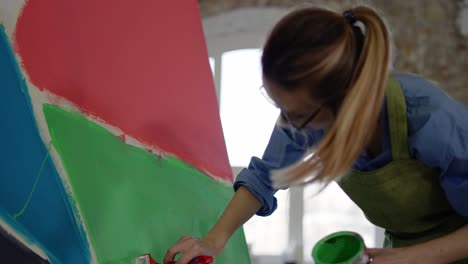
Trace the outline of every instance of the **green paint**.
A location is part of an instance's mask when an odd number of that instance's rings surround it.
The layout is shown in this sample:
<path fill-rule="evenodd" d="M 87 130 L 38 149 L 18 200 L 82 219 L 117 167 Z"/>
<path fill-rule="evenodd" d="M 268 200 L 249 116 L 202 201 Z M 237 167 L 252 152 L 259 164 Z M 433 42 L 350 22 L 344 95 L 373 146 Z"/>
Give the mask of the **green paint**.
<path fill-rule="evenodd" d="M 61 158 L 68 176 L 75 200 L 82 214 L 87 231 L 99 263 L 133 263 L 129 261 L 119 261 L 150 252 L 157 261 L 161 261 L 167 249 L 177 241 L 181 235 L 188 234 L 200 237 L 208 231 L 220 215 L 234 193 L 229 186 L 215 181 L 191 166 L 173 157 L 158 158 L 144 150 L 126 144 L 104 128 L 88 120 L 80 114 L 64 110 L 56 106 L 45 104 L 43 109 L 52 139 L 53 144 Z M 216 263 L 228 264 L 241 263 L 250 263 L 248 252 L 243 232 L 239 230 L 232 238 L 222 254 L 217 258 Z M 185 132 L 189 137 L 191 132 Z"/>

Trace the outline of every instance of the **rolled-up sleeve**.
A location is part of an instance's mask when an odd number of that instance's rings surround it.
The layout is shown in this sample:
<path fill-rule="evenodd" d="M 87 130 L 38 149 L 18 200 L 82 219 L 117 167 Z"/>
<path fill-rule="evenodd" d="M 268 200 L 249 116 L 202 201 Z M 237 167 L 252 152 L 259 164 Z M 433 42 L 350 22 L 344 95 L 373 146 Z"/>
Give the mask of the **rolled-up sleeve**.
<path fill-rule="evenodd" d="M 302 143 L 297 140 L 293 140 L 289 130 L 276 126 L 275 126 L 266 149 L 261 159 L 256 157 L 252 157 L 249 166 L 238 174 L 234 183 L 234 190 L 237 190 L 240 186 L 244 186 L 256 196 L 262 205 L 260 209 L 256 214 L 260 216 L 267 216 L 273 213 L 277 207 L 277 201 L 274 195 L 277 191 L 272 187 L 272 183 L 270 177 L 270 171 L 273 169 L 277 169 L 291 164 L 301 158 L 306 149 Z M 309 138 L 308 142 L 311 143 Z"/>
<path fill-rule="evenodd" d="M 234 184 L 234 189 L 237 190 L 240 186 L 244 186 L 251 192 L 255 195 L 262 205 L 260 209 L 256 214 L 260 216 L 267 216 L 271 214 L 276 210 L 277 206 L 277 201 L 274 195 L 276 191 L 271 187 L 271 183 L 268 173 L 263 173 L 255 172 L 251 169 L 243 169 L 238 175 Z M 256 161 L 252 160 L 250 164 L 261 163 L 261 161 Z"/>

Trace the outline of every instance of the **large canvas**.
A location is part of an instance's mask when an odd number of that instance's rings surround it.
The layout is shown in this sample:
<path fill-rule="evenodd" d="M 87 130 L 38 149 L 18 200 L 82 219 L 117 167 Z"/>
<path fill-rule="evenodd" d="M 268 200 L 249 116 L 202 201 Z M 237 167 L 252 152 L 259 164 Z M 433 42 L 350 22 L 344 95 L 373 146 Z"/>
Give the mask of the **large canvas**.
<path fill-rule="evenodd" d="M 218 107 L 196 1 L 140 1 L 84 0 L 77 1 L 45 0 L 14 1 L 0 0 L 0 113 L 2 148 L 0 166 L 0 203 L 2 228 L 40 249 L 30 251 L 53 263 L 131 263 L 135 257 L 149 252 L 160 261 L 167 250 L 182 234 L 203 235 L 213 225 L 232 196 L 232 177 L 220 124 Z M 231 240 L 215 263 L 249 263 L 247 248 L 241 229 Z"/>

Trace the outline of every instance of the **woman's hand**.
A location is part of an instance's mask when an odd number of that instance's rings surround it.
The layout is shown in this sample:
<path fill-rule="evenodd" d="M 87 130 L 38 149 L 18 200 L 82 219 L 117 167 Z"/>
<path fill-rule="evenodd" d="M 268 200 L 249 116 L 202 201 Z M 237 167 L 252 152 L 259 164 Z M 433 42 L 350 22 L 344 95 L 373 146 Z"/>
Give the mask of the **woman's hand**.
<path fill-rule="evenodd" d="M 182 254 L 182 257 L 175 264 L 187 264 L 193 259 L 199 256 L 210 256 L 214 258 L 221 252 L 223 248 L 216 247 L 215 243 L 205 238 L 204 239 L 200 239 L 189 236 L 183 236 L 177 243 L 168 250 L 165 256 L 164 260 L 164 264 L 166 264 L 173 260 L 177 254 Z"/>
<path fill-rule="evenodd" d="M 240 186 L 229 204 L 216 224 L 201 240 L 190 236 L 184 236 L 172 247 L 168 250 L 164 259 L 164 264 L 168 264 L 169 261 L 172 261 L 177 254 L 182 254 L 182 256 L 175 264 L 187 264 L 194 258 L 200 256 L 210 256 L 214 258 L 222 251 L 232 234 L 249 219 L 260 209 L 261 205 L 260 201 L 246 187 Z"/>
<path fill-rule="evenodd" d="M 373 259 L 372 264 L 440 264 L 440 262 L 437 262 L 432 259 L 428 258 L 428 254 L 423 254 L 423 252 L 416 250 L 410 246 L 406 248 L 369 248 L 365 250 L 366 254 Z"/>

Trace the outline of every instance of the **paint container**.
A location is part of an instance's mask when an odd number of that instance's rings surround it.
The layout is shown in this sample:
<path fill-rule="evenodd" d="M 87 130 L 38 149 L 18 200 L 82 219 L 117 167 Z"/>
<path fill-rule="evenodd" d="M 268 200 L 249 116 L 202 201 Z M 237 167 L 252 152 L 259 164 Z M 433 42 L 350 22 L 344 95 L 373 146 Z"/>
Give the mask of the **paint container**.
<path fill-rule="evenodd" d="M 363 238 L 358 234 L 354 232 L 344 231 L 333 233 L 321 239 L 314 247 L 312 251 L 312 257 L 314 260 L 315 264 L 365 264 L 370 263 L 370 258 L 364 253 L 365 245 Z"/>
<path fill-rule="evenodd" d="M 150 254 L 148 254 L 140 256 L 135 259 L 135 264 L 158 264 L 151 256 Z"/>

